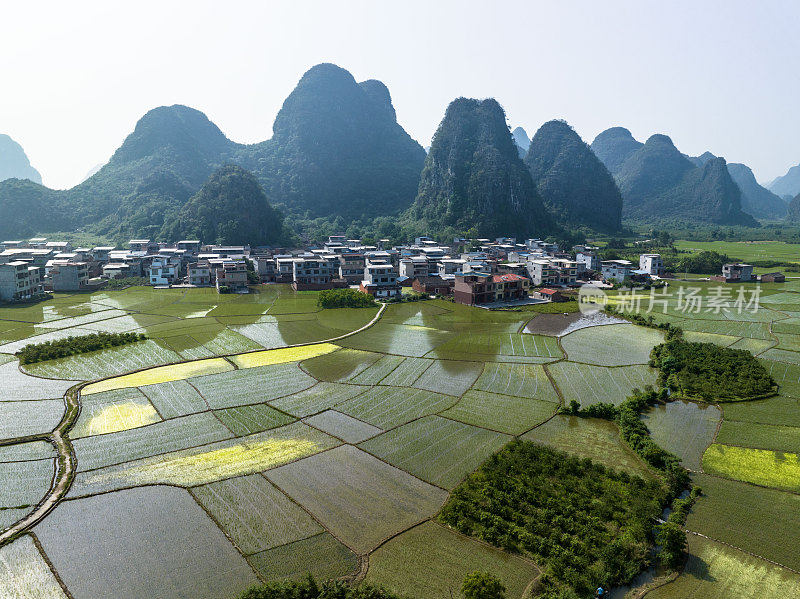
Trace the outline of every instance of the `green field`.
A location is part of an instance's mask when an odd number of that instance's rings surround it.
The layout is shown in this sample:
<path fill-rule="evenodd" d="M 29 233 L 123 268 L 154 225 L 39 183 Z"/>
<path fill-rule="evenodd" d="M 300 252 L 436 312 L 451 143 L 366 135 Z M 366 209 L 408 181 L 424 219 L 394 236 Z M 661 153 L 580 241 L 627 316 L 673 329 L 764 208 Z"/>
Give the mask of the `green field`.
<path fill-rule="evenodd" d="M 704 474 L 696 474 L 693 481 L 703 489 L 703 499 L 696 502 L 687 520 L 687 528 L 785 565 L 796 570 L 800 570 L 800 555 L 796 550 L 800 541 L 800 495 L 761 487 Z"/>
<path fill-rule="evenodd" d="M 265 475 L 282 490 L 312 513 L 323 525 L 357 553 L 368 552 L 392 535 L 432 516 L 446 499 L 447 493 L 377 459 L 362 451 L 347 445 L 268 471 Z"/>
<path fill-rule="evenodd" d="M 453 407 L 441 412 L 442 416 L 465 423 L 508 434 L 518 435 L 527 431 L 548 419 L 555 413 L 557 405 L 549 401 L 545 401 L 523 397 L 504 395 L 476 390 L 469 390 Z"/>
<path fill-rule="evenodd" d="M 619 404 L 626 399 L 635 388 L 643 389 L 648 385 L 656 386 L 657 372 L 649 367 L 644 365 L 621 366 L 612 368 L 565 361 L 546 366 L 562 394 L 565 404 L 569 404 L 571 400 L 576 400 L 583 406 L 601 402 Z"/>
<path fill-rule="evenodd" d="M 487 571 L 498 577 L 506 588 L 509 599 L 520 599 L 527 586 L 541 573 L 535 564 L 518 556 L 512 556 L 488 545 L 457 533 L 437 523 L 428 522 L 399 535 L 375 551 L 371 556 L 366 582 L 386 587 L 396 593 L 421 599 L 439 599 L 444 597 L 459 596 L 461 582 L 467 574 L 477 570 Z"/>
<path fill-rule="evenodd" d="M 0 548 L 0 586 L 3 590 L 4 596 L 13 599 L 35 598 L 40 599 L 67 599 L 57 580 L 49 568 L 45 560 L 34 544 L 30 536 L 24 536 L 10 545 Z"/>
<path fill-rule="evenodd" d="M 478 390 L 506 395 L 540 399 L 547 401 L 558 402 L 561 401 L 541 365 L 499 363 L 487 362 L 482 374 L 473 387 Z"/>
<path fill-rule="evenodd" d="M 508 436 L 437 416 L 428 416 L 382 434 L 361 444 L 362 448 L 385 461 L 415 475 L 421 479 L 441 487 L 450 489 L 454 487 L 468 474 L 477 468 L 488 456 L 497 451 L 510 440 Z"/>
<path fill-rule="evenodd" d="M 605 366 L 622 366 L 632 364 L 646 364 L 649 360 L 650 350 L 664 340 L 661 332 L 629 324 L 619 324 L 585 328 L 570 333 L 561 338 L 561 344 L 567 354 L 569 360 Z"/>
<path fill-rule="evenodd" d="M 315 536 L 300 540 L 249 556 L 248 561 L 255 570 L 268 581 L 288 579 L 297 579 L 309 574 L 320 580 L 335 578 L 350 575 L 356 570 L 358 563 L 356 555 L 329 533 L 325 532 Z"/>
<path fill-rule="evenodd" d="M 704 242 L 696 241 L 676 240 L 674 244 L 677 249 L 698 253 L 702 251 L 714 251 L 728 255 L 731 259 L 748 262 L 753 261 L 773 260 L 800 263 L 800 246 L 780 241 L 731 242 L 721 241 Z"/>
<path fill-rule="evenodd" d="M 783 452 L 713 444 L 708 449 L 703 457 L 702 463 L 704 471 L 755 484 L 793 491 L 800 491 L 800 461 L 795 453 Z"/>
<path fill-rule="evenodd" d="M 378 386 L 370 389 L 360 395 L 337 406 L 337 410 L 385 430 L 396 427 L 416 419 L 442 411 L 456 404 L 458 398 L 421 389 Z"/>
<path fill-rule="evenodd" d="M 727 420 L 722 424 L 715 442 L 727 445 L 736 445 L 755 448 L 768 449 L 793 453 L 800 453 L 800 428 L 792 426 L 783 426 L 732 421 Z"/>
<path fill-rule="evenodd" d="M 569 416 L 556 416 L 542 425 L 523 435 L 522 438 L 538 443 L 584 458 L 589 458 L 611 468 L 623 470 L 629 473 L 649 478 L 654 475 L 647 466 L 621 439 L 617 426 L 610 421 Z"/>
<path fill-rule="evenodd" d="M 722 415 L 718 408 L 681 400 L 677 400 L 663 405 L 654 406 L 641 415 L 651 434 L 653 440 L 663 448 L 679 456 L 682 460 L 684 467 L 693 470 L 700 470 L 702 454 L 712 442 Z"/>
<path fill-rule="evenodd" d="M 676 581 L 650 592 L 645 596 L 649 599 L 783 599 L 794 596 L 800 584 L 800 576 L 794 573 L 734 549 L 709 540 L 690 535 L 689 540 L 690 556 L 684 572 Z"/>

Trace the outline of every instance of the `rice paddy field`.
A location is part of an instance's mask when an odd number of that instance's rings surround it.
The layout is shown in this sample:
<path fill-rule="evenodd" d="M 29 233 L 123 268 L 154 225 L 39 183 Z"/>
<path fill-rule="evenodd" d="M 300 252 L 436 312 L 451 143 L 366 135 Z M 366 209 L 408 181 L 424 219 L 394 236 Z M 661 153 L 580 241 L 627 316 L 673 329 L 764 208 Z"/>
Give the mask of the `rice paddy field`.
<path fill-rule="evenodd" d="M 496 574 L 516 599 L 542 574 L 542 566 L 452 531 L 434 520 L 452 488 L 516 436 L 647 478 L 658 476 L 623 441 L 614 422 L 557 414 L 569 402 L 619 404 L 634 389 L 656 384 L 656 372 L 647 365 L 651 348 L 664 339 L 661 330 L 591 318 L 579 326 L 529 326 L 530 313 L 479 310 L 439 300 L 388 305 L 372 326 L 348 337 L 376 317 L 377 309 L 319 310 L 315 294 L 273 284 L 246 296 L 221 296 L 208 289 L 136 289 L 56 296 L 40 304 L 0 308 L 0 531 L 13 525 L 52 491 L 56 453 L 48 436 L 64 418 L 66 390 L 81 381 L 80 409 L 68 436 L 78 468 L 64 500 L 25 534 L 0 548 L 0 596 L 16 598 L 231 597 L 253 583 L 312 575 L 380 584 L 415 599 L 457 596 L 465 573 L 480 569 Z M 675 401 L 649 410 L 642 416 L 655 441 L 680 457 L 703 492 L 686 520 L 690 541 L 687 566 L 675 581 L 646 593 L 646 598 L 791 597 L 800 586 L 800 465 L 800 282 L 763 285 L 760 307 L 753 312 L 686 310 L 674 297 L 651 312 L 656 320 L 681 326 L 691 340 L 751 351 L 779 383 L 778 396 L 721 406 Z M 146 333 L 147 342 L 20 367 L 13 353 L 28 343 L 98 331 Z M 713 295 L 712 284 L 699 282 L 700 297 Z"/>

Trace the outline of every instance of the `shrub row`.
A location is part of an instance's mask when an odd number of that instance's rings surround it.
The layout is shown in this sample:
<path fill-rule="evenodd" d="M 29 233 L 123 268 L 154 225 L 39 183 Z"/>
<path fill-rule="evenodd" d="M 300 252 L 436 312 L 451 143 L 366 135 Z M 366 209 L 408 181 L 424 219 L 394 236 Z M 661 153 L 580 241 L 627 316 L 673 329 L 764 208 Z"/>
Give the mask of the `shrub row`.
<path fill-rule="evenodd" d="M 108 333 L 102 332 L 83 336 L 71 336 L 64 339 L 27 345 L 15 354 L 20 360 L 21 364 L 28 364 L 70 356 L 129 344 L 147 339 L 145 334 L 131 332 L 123 333 Z"/>
<path fill-rule="evenodd" d="M 366 308 L 375 306 L 375 302 L 371 295 L 352 289 L 334 289 L 321 291 L 318 296 L 317 305 L 323 309 L 334 308 Z"/>

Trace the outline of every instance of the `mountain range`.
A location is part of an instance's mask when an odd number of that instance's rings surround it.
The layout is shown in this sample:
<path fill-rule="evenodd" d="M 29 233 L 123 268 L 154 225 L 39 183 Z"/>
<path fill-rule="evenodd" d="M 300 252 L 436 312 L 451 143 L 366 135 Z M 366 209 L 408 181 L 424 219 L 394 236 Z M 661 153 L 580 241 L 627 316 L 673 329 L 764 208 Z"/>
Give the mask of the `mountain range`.
<path fill-rule="evenodd" d="M 30 162 L 22 146 L 15 141 L 9 136 L 4 134 L 0 134 L 0 181 L 14 178 L 24 180 L 29 180 L 35 183 L 41 184 L 42 180 L 39 172 L 31 166 Z"/>
<path fill-rule="evenodd" d="M 272 138 L 249 146 L 232 141 L 200 111 L 180 105 L 158 107 L 145 114 L 106 165 L 70 190 L 46 189 L 20 147 L 6 136 L 0 136 L 0 174 L 13 177 L 0 182 L 0 236 L 17 238 L 35 234 L 80 229 L 119 240 L 133 235 L 169 240 L 203 230 L 216 239 L 234 238 L 224 231 L 246 231 L 249 223 L 233 223 L 218 211 L 220 206 L 239 211 L 240 222 L 255 216 L 261 227 L 257 238 L 265 244 L 286 237 L 287 227 L 308 237 L 357 225 L 356 231 L 370 231 L 379 220 L 381 229 L 464 235 L 547 235 L 577 229 L 619 232 L 623 219 L 635 223 L 696 223 L 756 226 L 755 218 L 778 219 L 786 215 L 786 201 L 758 184 L 746 165 L 730 164 L 708 152 L 695 158 L 683 155 L 666 135 L 654 135 L 643 144 L 620 126 L 603 131 L 589 147 L 565 121 L 546 122 L 531 139 L 521 126 L 510 132 L 504 111 L 497 101 L 460 98 L 449 104 L 428 153 L 398 124 L 388 88 L 377 80 L 357 82 L 349 72 L 333 64 L 320 64 L 305 72 L 274 120 Z M 780 192 L 800 188 L 800 165 L 771 185 Z M 209 228 L 209 218 L 221 219 L 223 232 Z M 247 202 L 235 194 L 244 189 L 253 196 Z M 281 221 L 279 227 L 266 227 L 268 220 Z M 238 171 L 218 171 L 237 165 Z"/>
<path fill-rule="evenodd" d="M 788 201 L 792 199 L 798 194 L 800 194 L 800 164 L 790 168 L 786 175 L 781 176 L 772 181 L 768 186 L 770 191 Z"/>
<path fill-rule="evenodd" d="M 709 155 L 693 160 L 679 152 L 668 135 L 654 134 L 644 144 L 635 139 L 627 129 L 614 127 L 599 134 L 592 144 L 593 151 L 613 175 L 624 198 L 623 216 L 628 219 L 649 223 L 666 222 L 689 224 L 703 223 L 723 225 L 757 226 L 757 220 L 742 210 L 742 192 L 732 178 L 724 159 Z"/>

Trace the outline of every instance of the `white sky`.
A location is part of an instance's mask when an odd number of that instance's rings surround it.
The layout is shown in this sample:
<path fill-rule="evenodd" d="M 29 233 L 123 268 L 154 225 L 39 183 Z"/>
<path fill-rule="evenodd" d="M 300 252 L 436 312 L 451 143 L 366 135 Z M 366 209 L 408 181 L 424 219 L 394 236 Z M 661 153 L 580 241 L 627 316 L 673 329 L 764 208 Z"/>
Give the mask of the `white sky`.
<path fill-rule="evenodd" d="M 256 142 L 269 138 L 275 114 L 304 71 L 318 62 L 333 62 L 351 71 L 358 81 L 377 77 L 389 87 L 400 123 L 420 143 L 427 146 L 449 102 L 457 96 L 496 97 L 506 109 L 511 125 L 523 125 L 531 136 L 543 122 L 564 117 L 589 142 L 603 129 L 622 124 L 642 141 L 655 132 L 669 134 L 680 150 L 696 156 L 706 150 L 752 167 L 760 181 L 769 181 L 800 161 L 800 1 L 786 0 L 758 2 L 735 0 L 604 0 L 490 1 L 458 0 L 193 1 L 59 2 L 0 0 L 0 131 L 20 142 L 49 187 L 64 188 L 78 183 L 92 167 L 107 160 L 147 109 L 180 102 L 203 111 L 235 142 Z"/>

